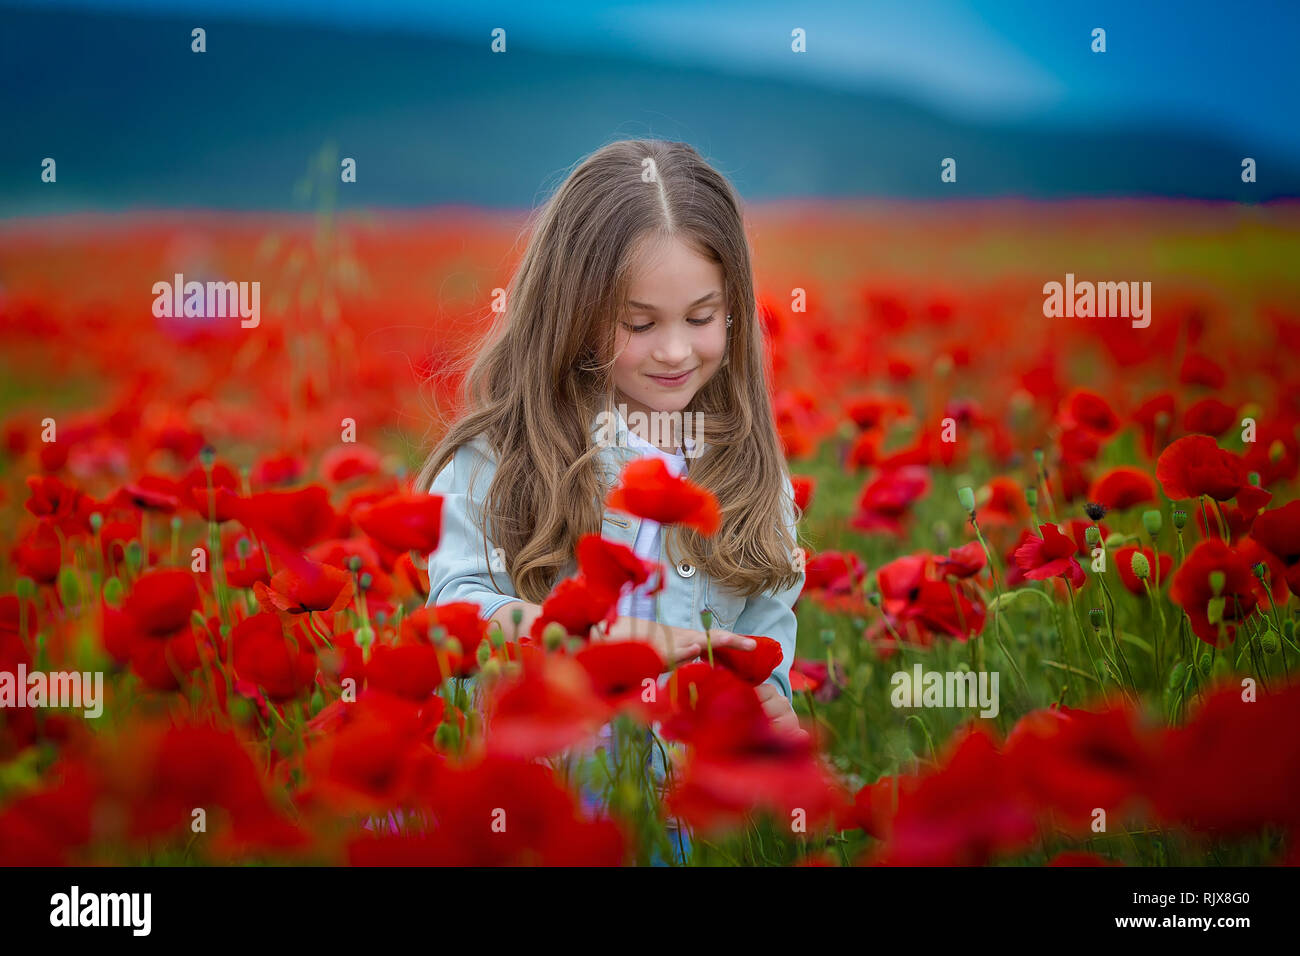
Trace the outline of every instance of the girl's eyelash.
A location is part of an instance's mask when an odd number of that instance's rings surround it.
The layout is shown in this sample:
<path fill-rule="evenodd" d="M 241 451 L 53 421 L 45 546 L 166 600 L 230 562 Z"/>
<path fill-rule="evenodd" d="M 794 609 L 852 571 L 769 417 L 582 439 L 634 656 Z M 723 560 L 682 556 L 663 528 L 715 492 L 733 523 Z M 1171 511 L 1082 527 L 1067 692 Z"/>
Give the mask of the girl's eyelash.
<path fill-rule="evenodd" d="M 698 319 L 688 319 L 687 321 L 694 325 L 701 327 L 710 323 L 716 317 L 716 312 L 707 317 Z M 633 326 L 623 322 L 625 328 L 634 333 L 642 332 L 650 328 L 653 323 L 637 326 Z"/>

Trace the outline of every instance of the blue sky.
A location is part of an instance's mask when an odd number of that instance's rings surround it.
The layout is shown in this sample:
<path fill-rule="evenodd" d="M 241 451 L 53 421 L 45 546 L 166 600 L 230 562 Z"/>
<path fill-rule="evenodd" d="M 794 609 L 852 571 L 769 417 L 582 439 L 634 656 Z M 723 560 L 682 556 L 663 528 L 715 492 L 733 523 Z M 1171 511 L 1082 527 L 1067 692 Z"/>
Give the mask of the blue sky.
<path fill-rule="evenodd" d="M 1300 117 L 1295 106 L 1300 89 L 1300 3 L 1277 0 L 1166 0 L 1157 3 L 1140 0 L 1010 0 L 994 3 L 965 3 L 954 0 L 832 0 L 804 3 L 763 0 L 673 0 L 625 3 L 457 0 L 81 0 L 45 0 L 39 6 L 268 19 L 450 35 L 485 43 L 492 27 L 504 27 L 512 44 L 714 66 L 720 71 L 802 77 L 828 86 L 899 93 L 951 114 L 989 121 L 1149 118 L 1153 121 L 1190 121 L 1238 136 L 1254 136 L 1300 154 Z M 797 57 L 790 52 L 790 30 L 797 25 L 808 31 L 808 54 Z M 1088 48 L 1093 27 L 1107 29 L 1107 54 L 1093 54 Z"/>

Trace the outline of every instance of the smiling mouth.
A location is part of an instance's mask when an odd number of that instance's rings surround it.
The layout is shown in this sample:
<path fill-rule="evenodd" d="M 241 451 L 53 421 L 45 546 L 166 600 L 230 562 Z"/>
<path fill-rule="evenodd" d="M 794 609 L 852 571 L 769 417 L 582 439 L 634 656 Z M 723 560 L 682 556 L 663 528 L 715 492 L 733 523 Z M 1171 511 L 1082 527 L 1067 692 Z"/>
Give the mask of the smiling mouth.
<path fill-rule="evenodd" d="M 696 369 L 690 369 L 672 376 L 653 374 L 646 373 L 652 378 L 665 384 L 678 384 L 686 380 Z"/>

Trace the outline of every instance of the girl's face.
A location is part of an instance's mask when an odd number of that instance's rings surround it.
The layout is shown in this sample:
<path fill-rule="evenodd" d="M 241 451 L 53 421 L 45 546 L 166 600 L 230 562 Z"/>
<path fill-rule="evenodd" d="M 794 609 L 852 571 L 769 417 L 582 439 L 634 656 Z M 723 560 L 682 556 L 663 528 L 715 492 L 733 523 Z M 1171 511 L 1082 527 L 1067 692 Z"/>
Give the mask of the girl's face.
<path fill-rule="evenodd" d="M 727 345 L 725 288 L 721 265 L 700 255 L 676 237 L 642 260 L 632 278 L 629 293 L 616 333 L 613 378 L 616 404 L 626 404 L 626 413 L 681 412 L 720 367 Z"/>

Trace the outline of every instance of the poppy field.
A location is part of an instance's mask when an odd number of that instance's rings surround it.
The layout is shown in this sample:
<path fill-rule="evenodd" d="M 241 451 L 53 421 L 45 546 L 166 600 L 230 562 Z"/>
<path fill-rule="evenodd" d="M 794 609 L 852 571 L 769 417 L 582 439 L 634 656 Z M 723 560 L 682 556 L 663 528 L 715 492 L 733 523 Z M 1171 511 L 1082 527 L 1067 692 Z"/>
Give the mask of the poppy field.
<path fill-rule="evenodd" d="M 578 546 L 579 575 L 560 584 L 529 632 L 490 630 L 471 604 L 428 605 L 427 556 L 439 546 L 440 499 L 412 492 L 414 473 L 454 413 L 466 355 L 490 326 L 492 291 L 508 284 L 517 220 L 483 213 L 283 217 L 198 213 L 10 221 L 0 234 L 0 864 L 521 865 L 1274 865 L 1300 862 L 1300 493 L 1300 275 L 1300 207 L 1148 202 L 988 203 L 778 205 L 747 210 L 776 417 L 795 484 L 806 585 L 797 603 L 798 651 L 791 674 L 802 737 L 775 731 L 754 693 L 775 665 L 770 646 L 721 650 L 671 671 L 647 643 L 589 643 L 587 630 L 654 569 L 594 535 Z M 1112 315 L 1046 314 L 1043 286 L 1066 279 L 1148 283 L 1146 325 Z M 156 284 L 176 277 L 260 284 L 260 317 L 154 309 Z M 708 493 L 684 484 L 685 519 L 709 524 Z M 99 700 L 58 705 L 74 673 L 85 697 L 100 674 Z M 645 771 L 655 753 L 669 766 L 662 788 Z M 616 500 L 633 512 L 654 507 L 626 490 Z"/>

